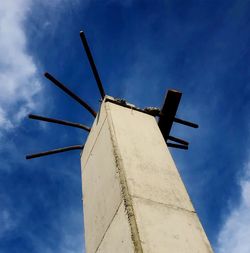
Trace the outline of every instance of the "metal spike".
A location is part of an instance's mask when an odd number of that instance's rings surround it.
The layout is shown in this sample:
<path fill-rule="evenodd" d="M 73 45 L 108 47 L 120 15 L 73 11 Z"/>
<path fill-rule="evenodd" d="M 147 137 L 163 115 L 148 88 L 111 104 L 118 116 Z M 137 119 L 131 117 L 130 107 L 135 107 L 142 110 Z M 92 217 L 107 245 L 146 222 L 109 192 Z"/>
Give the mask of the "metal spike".
<path fill-rule="evenodd" d="M 105 97 L 105 92 L 99 75 L 97 69 L 92 55 L 89 47 L 87 41 L 86 37 L 83 31 L 80 31 L 80 37 L 86 53 L 92 70 L 94 76 L 100 92 L 102 99 Z"/>
<path fill-rule="evenodd" d="M 188 121 L 183 120 L 175 117 L 174 120 L 174 122 L 185 125 L 190 127 L 197 128 L 199 127 L 198 124 L 193 123 Z"/>
<path fill-rule="evenodd" d="M 47 72 L 43 75 L 53 83 L 67 94 L 76 101 L 80 104 L 86 109 L 95 117 L 96 117 L 97 113 L 93 110 L 91 106 L 90 106 L 84 101 L 69 89 L 63 84 L 56 79 L 50 74 Z"/>
<path fill-rule="evenodd" d="M 167 146 L 170 147 L 181 149 L 188 150 L 188 146 L 186 145 L 182 145 L 171 143 L 167 143 Z"/>
<path fill-rule="evenodd" d="M 168 139 L 175 142 L 185 145 L 189 145 L 190 144 L 186 141 L 179 138 L 173 137 L 174 136 L 169 136 Z"/>
<path fill-rule="evenodd" d="M 42 116 L 31 114 L 28 115 L 28 116 L 30 119 L 39 120 L 47 122 L 54 123 L 58 124 L 63 125 L 74 127 L 86 130 L 86 131 L 90 132 L 91 129 L 88 127 L 79 123 L 76 123 L 63 120 L 52 118 L 50 118 Z"/>
<path fill-rule="evenodd" d="M 31 159 L 35 158 L 49 155 L 58 153 L 70 151 L 72 150 L 83 149 L 84 145 L 73 145 L 75 146 L 70 146 L 62 148 L 54 149 L 55 150 L 46 151 L 38 153 L 32 154 L 26 156 L 26 159 Z"/>

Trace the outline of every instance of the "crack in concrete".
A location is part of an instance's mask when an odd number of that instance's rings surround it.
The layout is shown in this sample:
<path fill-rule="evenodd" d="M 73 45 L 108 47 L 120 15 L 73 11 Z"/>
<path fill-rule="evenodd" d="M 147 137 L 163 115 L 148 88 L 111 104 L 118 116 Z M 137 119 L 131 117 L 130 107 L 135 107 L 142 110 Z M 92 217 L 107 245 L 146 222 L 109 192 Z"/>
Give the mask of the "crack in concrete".
<path fill-rule="evenodd" d="M 113 221 L 119 210 L 121 205 L 123 202 L 123 201 L 122 199 L 117 209 L 110 222 L 101 239 L 100 242 L 97 247 L 95 251 L 95 253 L 97 252 L 102 242 L 105 237 L 105 236 Z"/>
<path fill-rule="evenodd" d="M 168 207 L 173 209 L 178 210 L 186 211 L 192 213 L 197 213 L 193 210 L 189 210 L 182 207 L 176 206 L 175 206 L 161 202 L 160 202 L 153 200 L 142 197 L 136 195 L 132 195 L 132 198 L 142 199 L 147 201 L 149 202 L 156 203 L 162 205 L 164 205 Z"/>

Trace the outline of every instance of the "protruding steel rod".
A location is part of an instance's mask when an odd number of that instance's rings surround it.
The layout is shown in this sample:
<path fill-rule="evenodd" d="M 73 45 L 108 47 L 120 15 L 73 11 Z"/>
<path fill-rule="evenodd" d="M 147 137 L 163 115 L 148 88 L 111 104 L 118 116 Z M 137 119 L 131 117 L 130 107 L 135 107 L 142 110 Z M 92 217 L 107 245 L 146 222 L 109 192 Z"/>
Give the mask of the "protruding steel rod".
<path fill-rule="evenodd" d="M 175 117 L 174 120 L 174 122 L 182 124 L 190 127 L 197 128 L 199 127 L 198 124 L 193 123 L 188 121 L 183 120 Z"/>
<path fill-rule="evenodd" d="M 97 114 L 85 101 L 84 101 L 69 89 L 63 84 L 56 79 L 50 74 L 46 72 L 44 75 L 48 79 L 53 83 L 67 94 L 72 98 L 75 100 L 91 113 L 95 118 Z"/>
<path fill-rule="evenodd" d="M 86 130 L 86 131 L 90 132 L 91 129 L 88 127 L 79 123 L 76 123 L 63 120 L 52 118 L 45 117 L 37 115 L 31 114 L 30 114 L 27 116 L 31 119 L 39 120 L 47 122 L 54 123 L 58 124 L 63 125 L 74 127 Z"/>
<path fill-rule="evenodd" d="M 167 143 L 167 146 L 170 147 L 181 149 L 188 150 L 188 146 L 186 145 L 182 145 L 171 143 Z"/>
<path fill-rule="evenodd" d="M 80 37 L 86 53 L 92 70 L 94 76 L 98 86 L 102 99 L 105 97 L 105 92 L 100 78 L 94 61 L 89 47 L 87 41 L 86 37 L 83 31 L 80 31 Z"/>
<path fill-rule="evenodd" d="M 174 136 L 169 136 L 168 139 L 175 142 L 185 145 L 187 145 L 188 147 L 189 143 L 188 142 L 179 138 L 173 137 Z"/>
<path fill-rule="evenodd" d="M 62 148 L 60 148 L 48 151 L 38 153 L 34 154 L 27 155 L 26 158 L 27 159 L 31 159 L 35 158 L 49 155 L 59 153 L 73 150 L 82 149 L 83 149 L 84 145 L 77 145 L 73 146 L 70 146 Z"/>
<path fill-rule="evenodd" d="M 168 90 L 164 103 L 164 104 L 161 110 L 159 119 L 158 124 L 163 136 L 166 142 L 167 140 L 173 123 L 178 107 L 182 94 L 182 93 L 175 90 Z"/>

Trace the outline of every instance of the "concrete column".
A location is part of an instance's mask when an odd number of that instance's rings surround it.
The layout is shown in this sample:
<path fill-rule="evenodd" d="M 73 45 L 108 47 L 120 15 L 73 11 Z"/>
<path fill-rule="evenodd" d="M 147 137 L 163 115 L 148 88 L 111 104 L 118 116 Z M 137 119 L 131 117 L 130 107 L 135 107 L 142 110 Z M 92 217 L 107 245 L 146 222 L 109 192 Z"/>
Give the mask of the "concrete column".
<path fill-rule="evenodd" d="M 144 113 L 109 102 L 104 101 L 87 140 L 81 159 L 84 215 L 86 253 L 192 253 L 209 253 L 213 252 L 178 172 L 159 129 L 155 118 Z"/>

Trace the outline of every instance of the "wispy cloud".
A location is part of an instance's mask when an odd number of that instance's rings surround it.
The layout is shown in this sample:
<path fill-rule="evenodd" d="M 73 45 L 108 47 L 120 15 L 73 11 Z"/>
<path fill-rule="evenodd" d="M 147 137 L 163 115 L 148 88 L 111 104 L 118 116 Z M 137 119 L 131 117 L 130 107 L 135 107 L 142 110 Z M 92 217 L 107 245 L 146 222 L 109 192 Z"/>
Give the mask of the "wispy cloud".
<path fill-rule="evenodd" d="M 11 231 L 15 228 L 16 224 L 15 220 L 12 213 L 6 208 L 4 208 L 0 210 L 0 238 L 5 234 L 10 231 Z"/>
<path fill-rule="evenodd" d="M 57 199 L 59 204 L 64 205 L 58 199 L 58 195 L 51 197 L 51 190 L 48 195 L 48 187 L 55 185 L 55 178 L 50 179 L 51 172 L 46 174 L 46 171 L 40 174 L 35 185 L 39 185 L 36 192 L 33 186 L 37 173 L 39 173 L 39 166 L 27 165 L 24 159 L 24 151 L 20 144 L 25 142 L 26 148 L 29 144 L 29 140 L 30 136 L 26 136 L 26 132 L 18 130 L 23 129 L 22 120 L 31 111 L 40 109 L 43 104 L 45 105 L 41 83 L 39 78 L 40 64 L 29 47 L 31 42 L 36 43 L 35 39 L 30 37 L 27 31 L 32 25 L 32 16 L 36 15 L 33 4 L 39 2 L 45 5 L 53 5 L 52 8 L 67 0 L 59 0 L 53 1 L 53 4 L 48 1 L 15 0 L 15 1 L 2 0 L 0 4 L 0 137 L 1 141 L 0 154 L 0 201 L 1 205 L 0 212 L 0 239 L 1 243 L 0 248 L 0 252 L 9 252 L 13 249 L 19 248 L 20 244 L 23 251 L 33 248 L 32 252 L 60 252 L 65 253 L 78 252 L 82 252 L 82 238 L 82 224 L 79 225 L 79 220 L 82 220 L 82 211 L 78 206 L 73 206 L 71 211 L 67 208 L 61 209 L 57 207 L 51 210 Z M 68 182 L 69 176 L 66 181 L 63 176 L 60 182 Z M 16 135 L 8 131 L 15 129 Z M 40 213 L 42 208 L 46 208 L 46 212 Z M 52 216 L 53 210 L 56 210 L 56 215 Z M 43 180 L 51 182 L 42 184 Z M 45 20 L 45 26 L 50 24 Z M 57 186 L 55 186 L 55 191 L 58 191 Z M 54 7 L 50 10 L 54 12 Z M 72 199 L 71 195 L 67 197 Z"/>
<path fill-rule="evenodd" d="M 233 253 L 250 253 L 249 235 L 250 237 L 250 162 L 249 160 L 245 167 L 245 173 L 244 177 L 240 180 L 241 192 L 241 200 L 239 206 L 234 208 L 226 219 L 224 224 L 219 234 L 218 241 L 218 246 L 217 253 L 224 253 L 228 252 Z"/>
<path fill-rule="evenodd" d="M 35 105 L 37 103 L 34 98 L 41 90 L 41 86 L 37 75 L 37 67 L 32 57 L 27 50 L 27 39 L 25 35 L 24 22 L 31 3 L 29 0 L 22 0 L 12 1 L 2 0 L 0 7 L 0 49 L 1 47 L 0 56 L 0 84 L 1 88 L 0 99 L 0 129 L 9 129 L 20 122 L 23 118 Z"/>

